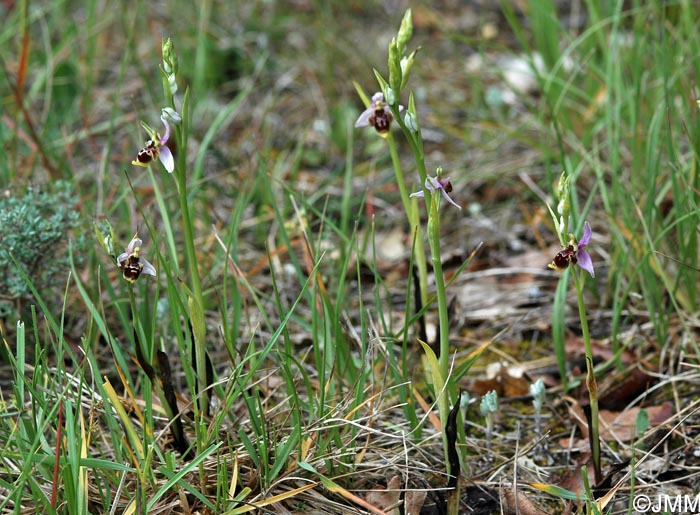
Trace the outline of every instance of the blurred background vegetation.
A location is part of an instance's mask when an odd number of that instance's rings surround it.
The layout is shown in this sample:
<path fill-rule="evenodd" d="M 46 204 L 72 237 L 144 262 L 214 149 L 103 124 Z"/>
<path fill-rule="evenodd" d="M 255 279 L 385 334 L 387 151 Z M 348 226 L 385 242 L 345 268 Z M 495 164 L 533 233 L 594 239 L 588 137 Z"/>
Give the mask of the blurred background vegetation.
<path fill-rule="evenodd" d="M 173 38 L 180 62 L 178 103 L 189 86 L 191 95 L 188 191 L 206 300 L 205 310 L 217 372 L 245 369 L 250 348 L 284 338 L 285 354 L 271 358 L 291 387 L 298 376 L 290 362 L 297 358 L 307 399 L 299 402 L 315 424 L 329 416 L 327 398 L 354 390 L 372 374 L 363 361 L 375 339 L 399 343 L 409 300 L 410 245 L 386 146 L 372 130 L 355 130 L 352 125 L 363 108 L 352 81 L 371 93 L 377 89 L 373 67 L 386 75 L 387 46 L 408 6 L 414 10 L 414 47 L 420 47 L 408 86 L 416 98 L 429 170 L 442 166 L 454 185 L 452 196 L 466 209 L 443 212 L 443 255 L 451 271 L 481 242 L 485 243 L 470 271 L 454 284 L 456 350 L 465 353 L 507 328 L 513 336 L 505 353 L 517 359 L 551 354 L 553 339 L 561 350 L 578 329 L 572 296 L 554 289 L 555 276 L 538 279 L 558 247 L 544 204 L 563 168 L 573 177 L 575 226 L 589 220 L 595 232 L 590 249 L 598 274 L 587 282 L 591 330 L 596 338 L 655 363 L 667 352 L 697 364 L 698 228 L 700 113 L 697 103 L 700 52 L 697 3 L 689 1 L 400 1 L 133 1 L 102 0 L 38 2 L 6 0 L 0 3 L 0 146 L 0 323 L 9 350 L 16 348 L 17 319 L 43 327 L 43 317 L 67 342 L 47 354 L 70 353 L 73 369 L 85 370 L 76 351 L 81 345 L 96 354 L 94 377 L 130 368 L 129 351 L 113 343 L 135 343 L 115 265 L 93 240 L 93 224 L 109 219 L 124 245 L 140 229 L 149 258 L 169 273 L 169 281 L 140 313 L 148 330 L 187 353 L 176 314 L 174 290 L 181 239 L 178 198 L 161 169 L 134 169 L 130 163 L 145 138 L 140 119 L 156 128 L 162 105 L 160 65 L 162 38 Z M 324 329 L 315 316 L 319 292 L 307 290 L 310 269 L 304 267 L 300 240 L 306 222 L 324 285 L 338 310 L 333 313 L 353 378 L 323 390 L 331 375 L 314 375 L 324 360 Z M 535 277 L 536 281 L 501 298 L 487 275 L 491 269 L 494 276 Z M 16 382 L 17 362 L 5 355 L 1 385 Z M 419 182 L 405 145 L 398 143 L 412 190 Z M 322 451 L 331 454 L 347 442 L 345 433 L 330 435 Z M 273 419 L 285 436 L 301 415 Z M 53 340 L 34 327 L 27 337 L 40 347 Z M 260 449 L 240 431 L 235 434 L 251 457 Z M 565 314 L 566 326 L 552 327 L 552 306 Z M 280 461 L 262 483 L 269 488 L 284 468 Z M 253 414 L 263 403 L 253 396 L 244 401 Z M 103 479 L 114 491 L 119 480 L 109 470 Z M 407 387 L 397 394 L 403 403 L 415 402 Z M 52 472 L 44 462 L 37 484 L 48 478 Z M 358 392 L 349 413 L 368 400 Z M 404 341 L 402 360 L 416 358 Z M 396 373 L 390 387 L 412 377 Z M 177 384 L 189 384 L 176 365 Z M 151 286 L 139 283 L 137 293 L 146 294 Z"/>

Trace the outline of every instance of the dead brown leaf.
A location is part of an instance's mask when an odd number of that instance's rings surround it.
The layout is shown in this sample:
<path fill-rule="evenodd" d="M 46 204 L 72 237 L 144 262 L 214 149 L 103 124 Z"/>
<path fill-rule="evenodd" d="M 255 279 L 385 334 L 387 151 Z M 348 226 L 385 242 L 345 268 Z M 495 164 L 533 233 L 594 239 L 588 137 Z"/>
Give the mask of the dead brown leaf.
<path fill-rule="evenodd" d="M 638 407 L 630 408 L 620 412 L 607 410 L 599 410 L 599 421 L 600 439 L 605 440 L 612 440 L 622 442 L 628 442 L 635 437 L 637 417 L 641 409 L 645 409 L 648 415 L 650 427 L 658 426 L 673 416 L 673 407 L 668 401 L 660 405 L 642 408 Z M 570 413 L 581 431 L 582 439 L 574 442 L 573 447 L 586 447 L 588 435 L 588 424 L 582 407 L 578 404 L 570 406 Z M 570 438 L 560 440 L 561 447 L 567 447 L 571 444 Z"/>
<path fill-rule="evenodd" d="M 622 442 L 626 442 L 632 440 L 636 435 L 636 422 L 638 414 L 642 408 L 634 407 L 620 412 L 615 412 L 607 410 L 601 410 L 599 414 L 601 438 L 605 440 L 614 440 Z M 673 416 L 674 413 L 672 405 L 668 402 L 664 402 L 663 404 L 644 408 L 649 418 L 649 423 L 650 427 L 658 426 Z"/>
<path fill-rule="evenodd" d="M 395 475 L 388 482 L 387 487 L 377 486 L 368 492 L 366 498 L 367 502 L 380 510 L 384 511 L 388 515 L 400 515 L 399 506 L 400 500 L 401 480 L 400 476 Z"/>
<path fill-rule="evenodd" d="M 469 388 L 470 392 L 476 395 L 483 395 L 490 391 L 495 390 L 500 398 L 509 398 L 518 397 L 529 394 L 529 381 L 524 378 L 522 367 L 507 366 L 501 363 L 495 363 L 488 371 L 488 377 L 485 379 L 477 379 L 473 381 Z"/>
<path fill-rule="evenodd" d="M 423 506 L 425 502 L 427 496 L 427 492 L 423 491 L 408 490 L 405 494 L 405 515 L 420 515 Z"/>
<path fill-rule="evenodd" d="M 586 494 L 585 484 L 584 483 L 580 465 L 571 468 L 567 474 L 563 477 L 558 486 L 559 486 L 583 498 Z M 585 463 L 588 477 L 593 478 L 595 474 L 593 466 L 589 459 L 591 455 L 587 454 L 581 457 L 578 461 L 581 465 Z"/>
<path fill-rule="evenodd" d="M 502 511 L 504 515 L 543 515 L 547 513 L 538 507 L 527 497 L 523 491 L 519 490 L 514 493 L 512 489 L 503 487 L 500 492 Z"/>
<path fill-rule="evenodd" d="M 645 392 L 650 386 L 656 382 L 656 378 L 634 365 L 633 367 L 608 375 L 599 385 L 600 396 L 599 397 L 599 404 L 600 408 L 615 411 L 621 410 L 637 397 Z"/>

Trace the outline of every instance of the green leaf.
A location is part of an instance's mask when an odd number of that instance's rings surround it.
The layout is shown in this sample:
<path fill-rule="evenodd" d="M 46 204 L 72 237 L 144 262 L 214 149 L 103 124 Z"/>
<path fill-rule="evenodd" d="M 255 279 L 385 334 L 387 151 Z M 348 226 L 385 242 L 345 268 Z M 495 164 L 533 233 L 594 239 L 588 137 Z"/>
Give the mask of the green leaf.
<path fill-rule="evenodd" d="M 353 84 L 355 88 L 365 107 L 369 107 L 370 103 L 371 105 L 371 100 L 359 83 L 353 80 Z"/>
<path fill-rule="evenodd" d="M 580 501 L 588 502 L 589 500 L 586 495 L 582 495 L 582 496 L 558 486 L 549 484 L 537 483 L 530 483 L 529 485 L 534 488 L 538 490 L 559 498 L 567 500 Z"/>
<path fill-rule="evenodd" d="M 389 87 L 389 84 L 379 72 L 375 69 L 373 69 L 375 76 L 386 99 L 386 92 Z"/>
<path fill-rule="evenodd" d="M 181 468 L 177 473 L 172 476 L 166 467 L 159 467 L 160 472 L 168 476 L 168 481 L 153 495 L 148 504 L 149 514 L 157 502 L 165 493 L 177 484 L 184 486 L 188 484 L 186 481 L 181 481 L 186 475 L 195 471 L 200 464 L 223 444 L 223 441 L 213 445 L 200 454 L 194 459 Z M 216 507 L 202 495 L 197 495 L 198 498 L 212 509 Z M 190 493 L 196 494 L 196 490 L 191 488 Z"/>
<path fill-rule="evenodd" d="M 438 359 L 431 347 L 426 343 L 420 340 L 418 340 L 422 347 L 426 355 L 430 369 L 431 383 L 437 396 L 442 391 L 445 381 L 440 372 Z"/>
<path fill-rule="evenodd" d="M 305 461 L 298 461 L 297 464 L 299 467 L 309 472 L 311 472 L 315 474 L 319 474 L 316 470 L 312 465 Z"/>
<path fill-rule="evenodd" d="M 638 413 L 636 419 L 636 433 L 639 438 L 645 433 L 649 426 L 649 420 L 648 413 L 645 409 L 641 409 Z"/>

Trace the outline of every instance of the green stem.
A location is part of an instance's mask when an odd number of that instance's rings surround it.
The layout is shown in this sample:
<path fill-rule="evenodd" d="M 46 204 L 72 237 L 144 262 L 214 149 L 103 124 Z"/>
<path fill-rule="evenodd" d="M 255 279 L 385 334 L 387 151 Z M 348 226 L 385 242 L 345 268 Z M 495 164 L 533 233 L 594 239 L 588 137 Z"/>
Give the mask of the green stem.
<path fill-rule="evenodd" d="M 138 334 L 138 315 L 135 294 L 133 290 L 134 286 L 133 284 L 127 284 L 127 288 L 131 311 L 131 318 L 135 341 L 135 345 L 139 346 L 139 350 L 146 360 L 149 365 L 152 362 L 153 350 L 150 346 L 145 347 L 141 344 L 141 340 Z"/>
<path fill-rule="evenodd" d="M 421 132 L 420 127 L 415 134 L 408 128 L 401 116 L 396 106 L 391 106 L 394 117 L 401 128 L 411 148 L 418 170 L 422 186 L 424 190 L 426 203 L 428 212 L 430 213 L 432 200 L 429 193 L 425 187 L 425 183 L 428 175 L 425 163 Z"/>
<path fill-rule="evenodd" d="M 196 253 L 194 245 L 194 234 L 187 196 L 187 191 L 185 173 L 181 172 L 177 177 L 181 212 L 183 220 L 183 226 L 189 272 L 191 277 L 192 290 L 196 298 L 201 304 L 202 292 Z"/>
<path fill-rule="evenodd" d="M 183 111 L 189 107 L 188 97 L 189 89 L 185 95 L 185 99 L 183 103 L 182 124 L 175 128 L 178 147 L 177 163 L 175 171 L 183 223 L 184 237 L 186 248 L 188 265 L 193 293 L 200 304 L 203 299 L 197 257 L 194 245 L 194 234 L 187 193 L 187 176 L 186 172 L 187 160 L 187 136 L 189 116 Z"/>
<path fill-rule="evenodd" d="M 437 212 L 439 207 L 439 202 L 435 201 L 433 210 L 430 214 L 428 225 L 429 229 L 429 237 L 436 289 L 436 294 L 438 306 L 440 337 L 440 354 L 439 358 L 440 370 L 442 377 L 446 379 L 449 371 L 449 325 L 446 286 L 443 273 L 441 261 L 439 216 Z"/>
<path fill-rule="evenodd" d="M 395 104 L 391 107 L 394 118 L 400 126 L 411 148 L 418 171 L 423 189 L 428 215 L 428 236 L 435 279 L 439 321 L 440 339 L 439 345 L 440 353 L 438 360 L 439 372 L 443 382 L 446 386 L 444 392 L 438 397 L 438 409 L 442 426 L 444 429 L 449 413 L 449 393 L 452 389 L 449 379 L 449 325 L 446 286 L 442 269 L 440 246 L 439 208 L 440 203 L 425 186 L 428 175 L 425 163 L 420 127 L 414 132 L 410 130 L 400 115 L 398 108 Z M 426 279 L 426 285 L 422 292 L 427 291 L 427 262 L 423 259 L 418 262 L 426 265 L 425 275 L 421 275 L 421 280 Z M 446 457 L 448 450 L 446 434 L 443 430 L 443 445 Z M 419 217 L 414 203 L 414 215 L 417 222 L 418 231 L 420 230 Z M 416 248 L 425 252 L 422 248 L 422 238 L 418 238 Z M 405 188 L 404 178 L 397 175 L 401 187 Z"/>
<path fill-rule="evenodd" d="M 428 280 L 427 282 L 427 262 L 425 248 L 419 214 L 416 201 L 410 197 L 406 187 L 406 183 L 399 158 L 395 140 L 390 133 L 386 139 L 388 143 L 396 180 L 400 194 L 409 222 L 411 234 L 415 239 L 415 256 L 418 268 L 422 306 L 425 306 L 427 302 Z"/>
<path fill-rule="evenodd" d="M 428 234 L 435 280 L 438 308 L 440 340 L 439 345 L 440 352 L 438 360 L 440 375 L 447 386 L 438 401 L 438 407 L 442 427 L 444 428 L 449 414 L 449 404 L 448 400 L 451 389 L 448 381 L 450 348 L 449 347 L 449 324 L 446 286 L 442 270 L 440 244 L 439 203 L 438 199 L 433 199 L 429 213 L 428 224 Z M 447 454 L 447 443 L 445 431 L 443 434 L 443 443 Z"/>
<path fill-rule="evenodd" d="M 589 436 L 596 483 L 600 483 L 602 479 L 600 457 L 599 423 L 598 408 L 598 398 L 597 385 L 593 363 L 593 355 L 585 307 L 583 292 L 583 281 L 579 276 L 579 272 L 575 268 L 571 270 L 574 280 L 576 291 L 583 338 L 587 369 L 586 385 L 589 393 L 589 397 L 591 417 Z"/>
<path fill-rule="evenodd" d="M 128 284 L 127 287 L 131 312 L 131 318 L 137 357 L 146 379 L 143 383 L 143 390 L 142 394 L 145 401 L 144 418 L 144 430 L 142 436 L 142 441 L 143 449 L 151 449 L 153 430 L 152 391 L 153 385 L 148 370 L 150 366 L 152 353 L 150 348 L 144 348 L 138 333 L 138 314 L 136 304 L 136 300 L 132 284 Z M 137 473 L 139 480 L 137 489 L 138 493 L 138 501 L 137 512 L 144 515 L 148 514 L 147 505 L 147 488 L 148 484 L 147 473 L 150 469 L 147 456 L 143 456 L 143 460 L 137 469 Z M 147 361 L 145 363 L 141 362 L 143 360 Z"/>
<path fill-rule="evenodd" d="M 206 405 L 208 401 L 208 395 L 204 394 L 207 385 L 206 362 L 206 341 L 203 334 L 205 329 L 200 316 L 204 308 L 203 297 L 197 255 L 194 243 L 194 233 L 187 192 L 187 138 L 189 126 L 189 88 L 185 94 L 182 106 L 182 122 L 175 130 L 178 146 L 177 162 L 174 172 L 176 180 L 181 211 L 185 245 L 192 292 L 190 302 L 196 305 L 190 308 L 190 320 L 194 333 L 196 372 L 200 395 L 198 404 L 202 414 L 206 412 Z M 170 106 L 174 108 L 174 102 Z"/>

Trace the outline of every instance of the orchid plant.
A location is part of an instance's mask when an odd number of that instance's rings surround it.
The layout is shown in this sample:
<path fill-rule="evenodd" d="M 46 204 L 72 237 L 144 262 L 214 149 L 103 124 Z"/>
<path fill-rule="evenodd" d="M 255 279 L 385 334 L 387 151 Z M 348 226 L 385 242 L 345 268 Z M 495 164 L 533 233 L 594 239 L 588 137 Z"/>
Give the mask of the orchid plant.
<path fill-rule="evenodd" d="M 588 222 L 584 223 L 582 236 L 579 240 L 573 234 L 568 232 L 568 224 L 570 216 L 570 200 L 571 190 L 570 179 L 566 172 L 562 172 L 556 191 L 558 201 L 556 212 L 548 203 L 547 207 L 554 222 L 554 226 L 562 248 L 554 257 L 548 266 L 553 269 L 561 271 L 568 271 L 573 277 L 576 293 L 587 367 L 586 385 L 589 393 L 590 410 L 591 411 L 589 437 L 596 482 L 600 481 L 602 477 L 601 473 L 597 385 L 593 363 L 593 355 L 583 293 L 584 282 L 579 273 L 579 268 L 590 274 L 591 278 L 595 276 L 592 258 L 586 248 L 590 243 L 592 236 L 592 229 Z"/>
<path fill-rule="evenodd" d="M 163 128 L 162 134 L 142 121 L 142 125 L 148 136 L 145 146 L 138 151 L 132 164 L 139 167 L 148 167 L 157 160 L 174 180 L 180 202 L 187 261 L 190 270 L 191 290 L 182 284 L 188 298 L 190 332 L 193 338 L 194 356 L 198 391 L 205 392 L 207 386 L 207 365 L 202 293 L 197 258 L 194 245 L 194 234 L 187 192 L 187 154 L 188 110 L 189 94 L 185 92 L 178 111 L 175 104 L 177 88 L 177 60 L 172 42 L 168 39 L 163 42 L 163 63 L 161 68 L 166 106 L 161 109 L 160 118 Z M 161 404 L 170 418 L 174 446 L 185 456 L 192 457 L 193 452 L 184 433 L 170 377 L 170 366 L 167 353 L 157 345 L 157 338 L 141 324 L 133 286 L 142 275 L 156 276 L 156 269 L 143 255 L 143 242 L 137 231 L 123 251 L 116 256 L 114 231 L 109 222 L 104 222 L 108 230 L 102 230 L 95 224 L 95 230 L 101 245 L 114 261 L 128 285 L 134 339 L 137 360 L 149 381 L 144 383 L 144 397 L 147 401 L 146 410 L 152 427 L 151 387 L 155 389 Z M 194 404 L 196 415 L 200 416 L 208 411 L 208 393 L 202 393 Z M 202 451 L 206 434 L 206 425 L 197 424 L 197 451 Z M 152 454 L 148 454 L 145 464 L 139 468 L 139 474 L 145 469 Z M 145 500 L 139 497 L 143 514 L 146 504 Z M 151 441 L 144 441 L 144 447 L 152 448 Z M 179 151 L 176 156 L 171 149 L 171 145 Z M 144 435 L 152 435 L 152 431 L 145 431 Z"/>
<path fill-rule="evenodd" d="M 441 199 L 459 209 L 460 205 L 451 198 L 452 184 L 449 177 L 444 177 L 440 167 L 434 177 L 428 175 L 425 162 L 421 130 L 414 98 L 411 93 L 407 108 L 397 102 L 406 84 L 409 73 L 415 61 L 416 51 L 407 53 L 407 45 L 413 33 L 411 9 L 405 13 L 396 37 L 390 41 L 388 62 L 389 76 L 388 81 L 375 69 L 375 74 L 381 90 L 373 95 L 370 101 L 359 86 L 355 85 L 367 108 L 361 113 L 356 122 L 355 127 L 373 127 L 388 143 L 396 180 L 414 239 L 415 261 L 417 267 L 422 305 L 427 306 L 432 300 L 437 302 L 439 325 L 439 357 L 426 342 L 422 342 L 428 361 L 429 375 L 436 397 L 441 426 L 446 427 L 450 410 L 450 397 L 457 399 L 456 380 L 450 373 L 450 358 L 449 321 L 446 282 L 443 274 L 440 247 L 440 230 L 439 209 Z M 407 188 L 396 145 L 391 132 L 391 125 L 394 120 L 398 124 L 411 149 L 422 187 L 419 191 L 409 194 Z M 417 202 L 417 198 L 424 198 L 428 215 L 427 233 L 435 285 L 435 299 L 428 298 L 428 264 Z M 449 474 L 449 452 L 446 434 L 443 430 L 443 445 Z M 463 426 L 459 424 L 460 437 L 464 438 Z M 463 374 L 469 367 L 462 367 Z"/>
<path fill-rule="evenodd" d="M 149 136 L 146 145 L 138 151 L 132 164 L 141 167 L 147 167 L 157 159 L 174 179 L 180 203 L 180 210 L 182 217 L 183 240 L 187 265 L 189 269 L 189 288 L 183 280 L 181 285 L 185 291 L 189 313 L 188 321 L 193 341 L 196 382 L 200 392 L 204 392 L 195 404 L 195 411 L 198 415 L 208 412 L 209 399 L 207 373 L 206 329 L 204 321 L 204 302 L 197 254 L 194 242 L 195 235 L 193 226 L 187 180 L 187 143 L 189 127 L 189 88 L 180 99 L 175 97 L 178 90 L 177 74 L 178 70 L 178 59 L 171 39 L 165 39 L 162 44 L 162 63 L 160 67 L 165 105 L 161 110 L 160 119 L 164 128 L 162 135 L 142 121 L 143 127 Z M 198 430 L 197 447 L 202 450 L 206 436 L 203 429 L 197 424 Z M 134 252 L 129 253 L 127 248 L 125 263 L 129 264 Z M 172 142 L 178 153 L 174 155 L 170 148 Z M 144 271 L 148 270 L 144 262 Z"/>
<path fill-rule="evenodd" d="M 412 14 L 409 8 L 404 15 L 396 37 L 391 40 L 388 54 L 389 81 L 385 80 L 379 72 L 375 70 L 375 74 L 381 90 L 373 94 L 371 100 L 365 94 L 359 84 L 355 83 L 357 91 L 367 107 L 360 115 L 356 122 L 355 127 L 374 127 L 378 134 L 387 141 L 397 184 L 401 198 L 409 223 L 411 233 L 414 237 L 415 261 L 417 267 L 421 302 L 425 306 L 428 301 L 428 273 L 425 247 L 418 208 L 416 202 L 410 199 L 396 144 L 390 129 L 395 119 L 411 146 L 422 183 L 426 178 L 427 174 L 424 161 L 418 123 L 412 96 L 407 110 L 398 103 L 398 98 L 406 83 L 417 51 L 407 54 L 406 50 L 413 33 Z M 407 122 L 401 119 L 401 114 L 404 110 Z"/>

